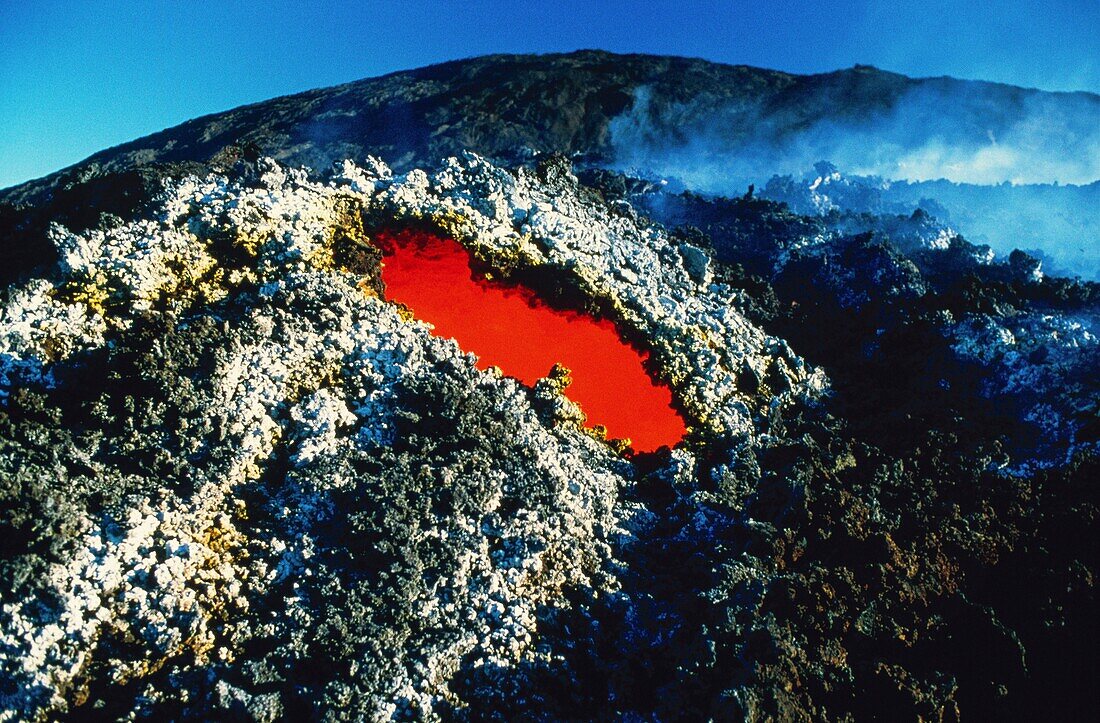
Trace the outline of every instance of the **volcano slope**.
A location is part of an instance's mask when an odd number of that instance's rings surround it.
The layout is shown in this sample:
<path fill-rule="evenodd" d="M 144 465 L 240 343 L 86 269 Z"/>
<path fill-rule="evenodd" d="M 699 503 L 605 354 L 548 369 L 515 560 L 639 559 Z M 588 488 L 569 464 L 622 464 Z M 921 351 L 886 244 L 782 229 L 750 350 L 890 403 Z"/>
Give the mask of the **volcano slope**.
<path fill-rule="evenodd" d="M 611 172 L 575 173 L 560 155 L 507 169 L 469 153 L 398 175 L 374 157 L 315 175 L 260 157 L 225 171 L 102 185 L 103 204 L 75 206 L 48 230 L 57 262 L 12 268 L 0 318 L 0 668 L 0 719 L 707 719 L 793 720 L 1019 718 L 1095 713 L 1097 397 L 1096 285 L 1043 277 L 1025 254 L 1001 264 L 925 215 L 802 217 L 771 201 L 673 195 Z M 530 388 L 490 369 L 385 298 L 374 235 L 412 227 L 456 238 L 493 274 L 531 287 L 549 302 L 606 317 L 651 354 L 654 375 L 669 385 L 691 430 L 676 449 L 632 456 L 587 430 L 560 368 Z M 14 242 L 42 243 L 34 224 L 9 226 Z"/>
<path fill-rule="evenodd" d="M 1090 93 L 1053 93 L 992 83 L 943 78 L 910 78 L 864 65 L 811 76 L 685 58 L 583 51 L 554 55 L 497 55 L 461 60 L 277 98 L 199 118 L 100 152 L 59 172 L 0 191 L 0 284 L 29 263 L 54 263 L 57 254 L 45 238 L 49 223 L 93 224 L 104 211 L 128 218 L 142 198 L 156 192 L 162 178 L 230 171 L 238 159 L 269 156 L 285 164 L 325 174 L 334 162 L 378 156 L 397 172 L 436 167 L 441 160 L 470 150 L 505 167 L 532 162 L 535 153 L 564 152 L 581 168 L 612 168 L 687 184 L 693 191 L 738 196 L 753 182 L 763 195 L 806 212 L 842 211 L 909 214 L 919 207 L 1006 256 L 1015 248 L 1038 251 L 1048 270 L 1100 281 L 1100 254 L 1094 241 L 1100 229 L 1100 96 Z M 819 161 L 833 161 L 843 178 L 815 172 Z"/>

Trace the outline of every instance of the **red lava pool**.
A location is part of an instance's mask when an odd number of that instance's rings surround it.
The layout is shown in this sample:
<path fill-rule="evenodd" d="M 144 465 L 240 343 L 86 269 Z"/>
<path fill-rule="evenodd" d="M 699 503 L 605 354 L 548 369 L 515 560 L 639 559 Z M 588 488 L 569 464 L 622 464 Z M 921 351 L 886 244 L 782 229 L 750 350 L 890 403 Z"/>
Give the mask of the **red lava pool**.
<path fill-rule="evenodd" d="M 613 323 L 580 313 L 557 310 L 546 305 L 529 289 L 486 280 L 473 274 L 469 252 L 456 241 L 420 231 L 381 232 L 374 238 L 384 253 L 382 275 L 388 299 L 408 305 L 416 317 L 435 325 L 435 334 L 455 339 L 464 350 L 477 355 L 480 369 L 493 365 L 529 386 L 548 374 L 555 362 L 570 368 L 573 381 L 565 394 L 582 407 L 590 425 L 604 425 L 610 438 L 629 438 L 635 451 L 651 451 L 680 442 L 686 431 L 684 421 L 673 408 L 670 389 L 649 377 L 642 364 L 647 356 L 621 339 Z"/>

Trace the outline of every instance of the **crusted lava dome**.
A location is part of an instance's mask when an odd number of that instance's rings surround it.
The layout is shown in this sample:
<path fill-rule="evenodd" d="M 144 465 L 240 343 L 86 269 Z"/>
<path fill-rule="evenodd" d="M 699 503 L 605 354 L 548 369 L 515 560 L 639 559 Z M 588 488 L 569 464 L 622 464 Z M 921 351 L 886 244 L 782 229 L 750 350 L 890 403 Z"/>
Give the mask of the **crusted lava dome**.
<path fill-rule="evenodd" d="M 151 180 L 124 211 L 47 229 L 57 262 L 39 254 L 13 270 L 0 313 L 0 721 L 94 717 L 177 719 L 653 719 L 852 720 L 882 712 L 926 720 L 1087 710 L 1097 702 L 1081 678 L 1095 660 L 1096 480 L 1098 443 L 1097 286 L 1039 276 L 1021 258 L 1000 262 L 926 216 L 804 216 L 763 198 L 705 199 L 608 172 L 576 173 L 562 155 L 508 167 L 467 152 L 396 176 L 382 160 L 342 161 L 321 175 L 264 158 Z M 560 367 L 529 386 L 478 360 L 386 296 L 376 235 L 404 227 L 442 234 L 461 243 L 484 272 L 531 289 L 548 303 L 600 316 L 649 352 L 648 371 L 670 390 L 689 432 L 674 448 L 633 455 L 588 428 Z"/>

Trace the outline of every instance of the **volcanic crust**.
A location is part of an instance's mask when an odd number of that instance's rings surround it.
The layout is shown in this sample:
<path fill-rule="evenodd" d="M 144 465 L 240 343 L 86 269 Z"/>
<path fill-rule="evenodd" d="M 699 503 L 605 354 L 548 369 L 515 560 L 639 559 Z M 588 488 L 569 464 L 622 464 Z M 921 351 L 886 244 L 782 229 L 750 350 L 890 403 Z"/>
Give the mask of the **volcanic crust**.
<path fill-rule="evenodd" d="M 585 53 L 476 58 L 281 98 L 203 118 L 98 154 L 67 170 L 0 194 L 0 719 L 624 719 L 629 720 L 1094 719 L 1100 715 L 1096 678 L 1097 458 L 1100 441 L 1100 285 L 1051 273 L 1072 241 L 1083 276 L 1096 276 L 1097 184 L 1064 187 L 892 182 L 818 162 L 811 172 L 735 188 L 724 162 L 792 144 L 805 129 L 866 126 L 905 154 L 928 142 L 975 148 L 1010 137 L 1040 110 L 1055 137 L 1094 138 L 1100 98 L 938 78 L 916 80 L 866 67 L 807 77 L 688 59 Z M 636 455 L 586 429 L 583 411 L 567 397 L 569 370 L 555 367 L 530 388 L 477 361 L 386 297 L 377 236 L 407 230 L 456 238 L 491 277 L 531 288 L 546 303 L 611 320 L 671 390 L 690 430 L 676 449 Z M 696 186 L 632 167 L 631 158 L 693 173 L 700 158 L 719 167 Z"/>
<path fill-rule="evenodd" d="M 230 171 L 160 179 L 126 218 L 102 212 L 91 223 L 50 227 L 57 264 L 17 269 L 0 314 L 0 580 L 0 720 L 64 717 L 251 718 L 656 718 L 845 719 L 880 714 L 925 719 L 1090 711 L 1096 694 L 1079 684 L 1095 666 L 1097 355 L 1095 286 L 1045 278 L 1023 256 L 1001 264 L 929 217 L 806 217 L 770 201 L 674 195 L 607 171 L 578 176 L 560 155 L 510 169 L 468 153 L 396 176 L 381 160 L 344 161 L 322 177 L 263 158 L 237 162 Z M 412 227 L 450 234 L 496 274 L 531 286 L 551 301 L 607 316 L 652 351 L 653 372 L 669 384 L 692 429 L 677 449 L 630 457 L 583 430 L 583 413 L 562 394 L 568 379 L 560 369 L 530 388 L 489 369 L 384 298 L 372 233 Z"/>

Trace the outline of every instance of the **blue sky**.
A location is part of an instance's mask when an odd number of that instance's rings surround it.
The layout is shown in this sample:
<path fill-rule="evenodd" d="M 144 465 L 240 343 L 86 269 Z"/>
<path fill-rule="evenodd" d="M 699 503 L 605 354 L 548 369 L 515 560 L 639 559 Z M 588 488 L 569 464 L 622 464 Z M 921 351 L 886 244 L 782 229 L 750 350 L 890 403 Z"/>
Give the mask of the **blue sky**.
<path fill-rule="evenodd" d="M 687 55 L 803 73 L 828 71 L 862 62 L 915 76 L 950 74 L 1049 89 L 1100 91 L 1100 0 L 1020 0 L 995 2 L 875 0 L 753 0 L 655 2 L 604 0 L 538 2 L 473 0 L 328 2 L 272 1 L 0 0 L 0 188 L 52 172 L 102 149 L 201 115 L 280 95 L 445 60 L 494 52 L 549 52 L 598 47 L 614 51 Z"/>

